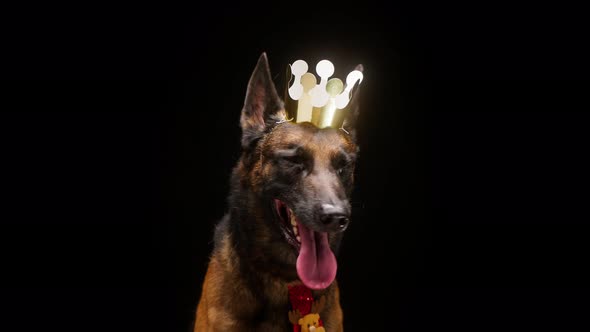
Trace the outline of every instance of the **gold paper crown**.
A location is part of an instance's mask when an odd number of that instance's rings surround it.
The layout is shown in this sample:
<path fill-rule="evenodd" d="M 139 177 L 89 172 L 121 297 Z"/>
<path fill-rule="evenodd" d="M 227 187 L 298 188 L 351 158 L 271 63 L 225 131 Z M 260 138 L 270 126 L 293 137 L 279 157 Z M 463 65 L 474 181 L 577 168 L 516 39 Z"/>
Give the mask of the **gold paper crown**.
<path fill-rule="evenodd" d="M 323 60 L 317 63 L 316 72 L 320 78 L 319 85 L 314 74 L 308 72 L 308 64 L 302 60 L 298 60 L 287 67 L 287 76 L 289 80 L 286 85 L 285 98 L 285 108 L 289 118 L 294 118 L 296 123 L 305 122 L 310 122 L 320 128 L 330 127 L 337 128 L 342 128 L 343 123 L 355 85 L 362 82 L 363 76 L 362 71 L 354 70 L 346 76 L 346 87 L 339 78 L 330 78 L 334 73 L 334 66 L 329 60 Z"/>

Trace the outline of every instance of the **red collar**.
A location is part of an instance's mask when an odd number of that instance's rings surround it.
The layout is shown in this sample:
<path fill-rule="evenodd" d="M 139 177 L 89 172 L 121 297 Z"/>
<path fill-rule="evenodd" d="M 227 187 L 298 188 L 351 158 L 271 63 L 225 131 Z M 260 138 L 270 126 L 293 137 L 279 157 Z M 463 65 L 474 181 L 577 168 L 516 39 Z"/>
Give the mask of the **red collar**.
<path fill-rule="evenodd" d="M 298 310 L 302 317 L 306 315 L 311 313 L 312 305 L 314 301 L 313 294 L 309 288 L 302 284 L 295 285 L 288 285 L 289 298 L 291 306 L 292 311 Z M 297 324 L 293 324 L 293 332 L 300 332 L 300 326 Z M 321 320 L 320 321 L 320 326 L 324 326 Z"/>

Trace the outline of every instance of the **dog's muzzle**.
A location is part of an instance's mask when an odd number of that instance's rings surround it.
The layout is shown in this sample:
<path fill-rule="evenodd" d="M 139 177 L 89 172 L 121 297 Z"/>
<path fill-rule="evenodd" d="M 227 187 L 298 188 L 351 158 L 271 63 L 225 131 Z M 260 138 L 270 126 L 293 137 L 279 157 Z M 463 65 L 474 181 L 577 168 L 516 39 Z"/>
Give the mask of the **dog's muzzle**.
<path fill-rule="evenodd" d="M 350 222 L 349 214 L 347 213 L 345 208 L 337 206 L 330 204 L 321 204 L 319 216 L 322 224 L 326 231 L 332 233 L 341 232 L 345 230 L 348 226 Z"/>

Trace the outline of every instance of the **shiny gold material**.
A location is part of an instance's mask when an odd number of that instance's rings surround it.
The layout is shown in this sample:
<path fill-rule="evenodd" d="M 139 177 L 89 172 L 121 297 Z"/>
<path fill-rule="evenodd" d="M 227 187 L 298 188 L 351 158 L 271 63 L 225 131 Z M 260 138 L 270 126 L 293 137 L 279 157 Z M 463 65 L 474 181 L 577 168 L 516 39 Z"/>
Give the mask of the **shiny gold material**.
<path fill-rule="evenodd" d="M 319 121 L 316 125 L 320 128 L 331 127 L 333 124 L 336 111 L 335 97 L 343 92 L 344 86 L 341 80 L 337 78 L 332 78 L 327 82 L 326 89 L 330 97 L 326 105 L 322 107 L 320 112 Z"/>
<path fill-rule="evenodd" d="M 314 75 L 310 73 L 307 73 L 301 76 L 301 83 L 303 86 L 303 94 L 298 102 L 297 115 L 296 122 L 311 122 L 312 114 L 311 96 L 309 95 L 309 91 L 317 85 L 317 81 Z"/>
<path fill-rule="evenodd" d="M 316 67 L 316 71 L 321 75 L 321 83 L 315 75 L 306 71 L 308 67 L 304 61 L 299 60 L 294 63 L 294 67 L 288 66 L 287 71 L 288 82 L 285 91 L 285 107 L 289 118 L 294 118 L 296 123 L 306 122 L 310 122 L 320 128 L 324 128 L 329 127 L 338 128 L 342 127 L 343 121 L 346 115 L 354 86 L 362 81 L 362 72 L 355 70 L 348 74 L 345 86 L 342 80 L 337 78 L 328 78 L 333 74 L 334 70 L 332 63 L 326 60 L 320 61 Z M 296 70 L 296 74 L 292 74 L 292 70 Z"/>

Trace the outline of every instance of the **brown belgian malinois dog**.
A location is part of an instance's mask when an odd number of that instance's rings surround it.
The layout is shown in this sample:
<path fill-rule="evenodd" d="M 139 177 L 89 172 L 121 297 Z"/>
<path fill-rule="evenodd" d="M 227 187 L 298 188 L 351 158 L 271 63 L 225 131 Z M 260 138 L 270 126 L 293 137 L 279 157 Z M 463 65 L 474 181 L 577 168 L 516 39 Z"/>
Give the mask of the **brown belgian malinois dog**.
<path fill-rule="evenodd" d="M 277 93 L 271 77 L 267 56 L 263 53 L 260 57 L 248 84 L 244 106 L 241 115 L 242 141 L 242 154 L 231 175 L 231 192 L 228 199 L 229 211 L 215 228 L 214 245 L 197 310 L 194 332 L 223 331 L 294 331 L 293 324 L 302 316 L 292 310 L 289 298 L 289 286 L 305 285 L 322 306 L 315 306 L 324 328 L 319 327 L 316 331 L 338 332 L 343 330 L 343 316 L 339 301 L 339 291 L 335 279 L 337 266 L 336 255 L 345 229 L 349 226 L 351 212 L 350 199 L 353 187 L 353 173 L 358 150 L 355 140 L 355 123 L 358 113 L 358 87 L 354 94 L 342 129 L 330 128 L 320 129 L 310 123 L 295 123 L 288 121 L 283 102 Z M 314 327 L 301 325 L 302 331 L 314 331 Z M 355 69 L 363 71 L 361 64 Z"/>

